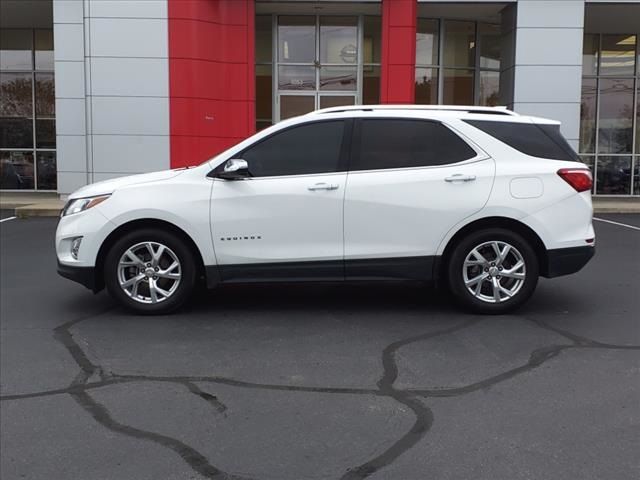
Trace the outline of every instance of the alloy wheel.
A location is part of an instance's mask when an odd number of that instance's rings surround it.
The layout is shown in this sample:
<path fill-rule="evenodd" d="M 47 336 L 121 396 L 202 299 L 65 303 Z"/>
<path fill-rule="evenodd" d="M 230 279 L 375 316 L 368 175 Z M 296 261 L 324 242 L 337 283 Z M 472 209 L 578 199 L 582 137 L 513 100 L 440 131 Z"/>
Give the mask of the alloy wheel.
<path fill-rule="evenodd" d="M 138 302 L 146 304 L 155 304 L 165 301 L 173 295 L 181 282 L 182 274 L 181 264 L 176 254 L 167 246 L 157 242 L 149 242 L 137 243 L 126 250 L 120 258 L 117 269 L 118 283 L 127 296 Z"/>
<path fill-rule="evenodd" d="M 502 303 L 514 297 L 521 290 L 526 278 L 526 266 L 523 255 L 512 245 L 503 241 L 489 241 L 480 244 L 473 248 L 466 257 L 463 264 L 463 279 L 467 291 L 476 298 L 487 303 Z"/>

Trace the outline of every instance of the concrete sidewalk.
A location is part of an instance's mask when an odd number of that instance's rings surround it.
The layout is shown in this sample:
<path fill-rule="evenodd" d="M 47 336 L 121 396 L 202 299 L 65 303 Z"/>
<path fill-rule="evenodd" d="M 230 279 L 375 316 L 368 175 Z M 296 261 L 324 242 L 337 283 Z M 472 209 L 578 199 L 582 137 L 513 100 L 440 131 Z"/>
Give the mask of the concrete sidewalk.
<path fill-rule="evenodd" d="M 54 193 L 37 193 L 31 192 L 19 193 L 12 192 L 10 193 L 0 193 L 0 209 L 5 210 L 14 210 L 17 217 L 22 218 L 43 216 L 46 217 L 58 217 L 66 201 L 60 199 L 58 195 Z M 593 197 L 594 213 L 640 213 L 640 197 Z"/>
<path fill-rule="evenodd" d="M 44 217 L 58 217 L 66 201 L 59 199 L 59 195 L 54 193 L 38 193 L 30 192 L 28 193 L 14 192 L 0 193 L 0 210 L 14 210 L 16 216 L 20 218 L 35 217 L 41 216 Z"/>

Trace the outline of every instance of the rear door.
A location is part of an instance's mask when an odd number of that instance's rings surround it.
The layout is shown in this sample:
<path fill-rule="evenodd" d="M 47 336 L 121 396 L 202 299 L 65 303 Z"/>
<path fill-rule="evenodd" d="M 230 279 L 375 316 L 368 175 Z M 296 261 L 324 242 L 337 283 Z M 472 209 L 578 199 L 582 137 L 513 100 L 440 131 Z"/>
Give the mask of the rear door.
<path fill-rule="evenodd" d="M 431 279 L 432 265 L 439 244 L 448 230 L 465 218 L 481 209 L 489 197 L 495 172 L 494 161 L 478 149 L 469 144 L 450 128 L 438 121 L 395 118 L 367 118 L 356 121 L 353 147 L 347 183 L 344 212 L 345 230 L 345 274 L 348 279 L 371 277 Z"/>

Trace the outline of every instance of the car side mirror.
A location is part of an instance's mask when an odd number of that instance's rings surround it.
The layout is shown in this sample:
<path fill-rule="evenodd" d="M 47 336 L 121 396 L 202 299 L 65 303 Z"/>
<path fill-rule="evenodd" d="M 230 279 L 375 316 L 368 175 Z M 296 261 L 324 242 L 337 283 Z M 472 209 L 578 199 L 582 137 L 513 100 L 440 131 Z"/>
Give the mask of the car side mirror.
<path fill-rule="evenodd" d="M 233 180 L 244 179 L 250 176 L 248 168 L 248 164 L 246 160 L 242 159 L 229 159 L 224 165 L 223 170 L 217 173 L 216 177 L 228 180 Z"/>

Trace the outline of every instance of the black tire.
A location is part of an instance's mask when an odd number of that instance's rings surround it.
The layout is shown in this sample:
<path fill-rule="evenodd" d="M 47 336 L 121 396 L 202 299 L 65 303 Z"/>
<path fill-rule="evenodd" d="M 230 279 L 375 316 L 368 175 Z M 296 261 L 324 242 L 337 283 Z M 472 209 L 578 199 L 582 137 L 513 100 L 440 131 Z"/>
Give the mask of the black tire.
<path fill-rule="evenodd" d="M 181 307 L 191 296 L 195 288 L 197 275 L 197 266 L 192 252 L 184 240 L 174 233 L 153 228 L 147 228 L 127 233 L 117 240 L 108 252 L 104 264 L 104 277 L 105 285 L 110 295 L 125 307 L 135 313 L 149 315 L 170 313 Z M 166 257 L 170 254 L 178 258 L 180 279 L 175 288 L 170 295 L 155 303 L 144 303 L 140 300 L 136 300 L 121 287 L 119 279 L 119 263 L 125 252 L 135 246 L 147 242 L 162 245 L 166 247 L 162 261 L 166 263 L 172 261 L 173 257 Z M 149 286 L 143 282 L 139 288 L 147 288 L 139 295 L 151 295 Z M 159 278 L 155 281 L 160 287 L 160 282 L 169 282 L 170 286 L 176 281 Z M 150 281 L 146 277 L 145 282 Z M 132 267 L 134 272 L 136 267 Z"/>
<path fill-rule="evenodd" d="M 449 288 L 457 300 L 466 308 L 476 313 L 487 314 L 503 314 L 515 310 L 526 302 L 535 290 L 539 275 L 539 264 L 537 256 L 531 245 L 520 234 L 501 228 L 488 228 L 470 234 L 457 243 L 450 257 L 447 272 Z M 487 260 L 488 264 L 464 266 L 466 258 L 471 254 L 472 250 L 483 244 L 481 256 Z M 498 256 L 492 258 L 493 245 L 485 245 L 491 242 L 498 242 L 498 250 L 508 244 L 511 248 L 505 258 L 503 266 Z M 507 273 L 518 264 L 520 258 L 524 263 L 524 269 L 520 268 L 515 274 L 525 278 L 506 278 L 503 273 Z M 465 274 L 469 281 L 489 275 L 485 279 L 468 287 L 465 283 Z M 499 289 L 501 285 L 507 290 L 511 289 L 515 293 L 510 297 Z M 478 256 L 474 255 L 469 260 L 479 261 Z M 473 293 L 467 288 L 481 289 Z M 493 287 L 497 281 L 499 288 Z M 497 289 L 497 297 L 501 300 L 495 301 Z M 505 294 L 504 300 L 499 298 Z"/>

